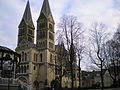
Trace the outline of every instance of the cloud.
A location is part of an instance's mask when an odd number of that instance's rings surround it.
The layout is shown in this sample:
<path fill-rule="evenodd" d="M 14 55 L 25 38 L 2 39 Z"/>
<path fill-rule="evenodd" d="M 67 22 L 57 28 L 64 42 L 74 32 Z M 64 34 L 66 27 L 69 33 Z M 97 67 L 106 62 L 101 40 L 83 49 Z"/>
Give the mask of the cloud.
<path fill-rule="evenodd" d="M 16 34 L 17 36 L 17 32 L 18 28 L 17 30 L 19 20 L 20 20 L 19 18 L 21 17 L 20 14 L 22 11 L 23 3 L 18 0 L 12 0 L 9 2 L 8 2 L 5 0 L 1 0 L 0 3 L 0 14 L 1 12 L 0 17 L 0 45 L 3 45 L 13 49 L 15 49 L 16 43 L 16 38 L 17 40 Z"/>
<path fill-rule="evenodd" d="M 64 8 L 65 10 L 70 0 L 49 0 L 51 6 L 50 6 L 55 20 L 56 24 L 58 23 L 60 18 L 65 12 L 63 14 Z"/>
<path fill-rule="evenodd" d="M 64 14 L 71 14 L 77 16 L 79 20 L 80 21 L 84 23 L 86 27 L 88 27 L 87 29 L 92 25 L 90 24 L 96 21 L 105 23 L 109 28 L 108 30 L 113 33 L 115 30 L 116 25 L 119 23 L 120 17 L 120 0 L 49 0 L 50 5 L 53 16 L 56 24 L 55 23 L 56 30 L 57 28 L 57 24 L 59 21 L 60 17 Z M 3 45 L 13 49 L 15 49 L 17 45 L 17 44 L 18 26 L 21 20 L 26 6 L 27 0 L 0 0 L 0 45 Z M 32 15 L 35 26 L 36 28 L 36 22 L 40 13 L 41 8 L 42 6 L 43 0 L 30 0 L 30 3 Z M 86 33 L 88 33 L 87 31 Z"/>
<path fill-rule="evenodd" d="M 117 17 L 115 16 L 120 14 L 118 14 L 118 8 L 114 8 L 115 4 L 114 6 L 115 3 L 113 2 L 116 0 L 74 0 L 72 5 L 70 9 L 69 8 L 69 13 L 74 15 L 78 14 L 77 15 L 81 21 L 85 23 L 85 24 L 91 22 L 89 23 L 96 21 L 100 22 L 104 22 L 108 24 L 110 23 L 112 24 L 114 23 L 109 21 L 111 20 L 112 21 L 116 21 L 116 18 L 118 19 L 119 16 Z"/>

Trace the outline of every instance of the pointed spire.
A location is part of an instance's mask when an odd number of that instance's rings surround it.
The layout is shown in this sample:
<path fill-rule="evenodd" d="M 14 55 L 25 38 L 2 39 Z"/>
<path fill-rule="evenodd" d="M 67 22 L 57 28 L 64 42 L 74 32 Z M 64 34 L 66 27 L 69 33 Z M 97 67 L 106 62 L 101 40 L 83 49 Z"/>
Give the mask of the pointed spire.
<path fill-rule="evenodd" d="M 40 18 L 42 14 L 48 19 L 50 15 L 51 19 L 51 20 L 54 24 L 54 21 L 51 11 L 50 7 L 49 2 L 48 0 L 44 0 L 40 14 L 40 15 L 37 21 L 39 21 Z"/>
<path fill-rule="evenodd" d="M 41 11 L 47 18 L 51 13 L 51 12 L 48 0 L 44 0 L 43 5 Z"/>
<path fill-rule="evenodd" d="M 27 25 L 34 27 L 34 25 L 32 19 L 31 11 L 30 7 L 29 0 L 28 0 L 24 13 L 22 20 L 24 20 Z"/>

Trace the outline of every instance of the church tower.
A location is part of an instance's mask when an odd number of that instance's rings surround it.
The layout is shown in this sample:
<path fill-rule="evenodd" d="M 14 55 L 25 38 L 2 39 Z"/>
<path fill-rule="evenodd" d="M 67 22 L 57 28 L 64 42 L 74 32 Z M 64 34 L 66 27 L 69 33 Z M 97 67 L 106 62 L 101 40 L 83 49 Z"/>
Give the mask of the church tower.
<path fill-rule="evenodd" d="M 35 29 L 32 19 L 30 7 L 29 1 L 28 0 L 24 14 L 21 21 L 19 25 L 18 39 L 18 43 L 17 47 L 22 47 L 20 48 L 25 47 L 26 43 L 25 45 L 25 42 L 34 43 L 34 29 Z"/>
<path fill-rule="evenodd" d="M 19 28 L 18 35 L 18 42 L 16 50 L 16 52 L 20 54 L 21 55 L 20 68 L 19 74 L 17 76 L 20 81 L 21 81 L 21 85 L 23 85 L 22 88 L 23 86 L 24 90 L 33 90 L 34 86 L 34 82 L 36 78 L 37 68 L 37 64 L 39 51 L 37 49 L 35 44 L 34 43 L 34 34 L 35 28 L 33 23 L 32 18 L 30 7 L 29 0 L 28 0 L 23 16 L 18 28 Z"/>
<path fill-rule="evenodd" d="M 37 21 L 37 36 L 36 43 L 38 50 L 39 48 L 41 60 L 44 65 L 40 67 L 42 68 L 39 69 L 41 69 L 40 71 L 44 73 L 41 73 L 41 76 L 45 76 L 46 77 L 39 79 L 46 82 L 46 85 L 50 85 L 50 83 L 55 77 L 55 65 L 54 67 L 55 61 L 55 57 L 54 59 L 55 55 L 54 57 L 55 53 L 54 55 L 55 51 L 54 36 L 54 23 L 55 25 L 54 21 L 50 8 L 48 0 L 44 0 L 41 11 L 39 17 Z"/>
<path fill-rule="evenodd" d="M 47 49 L 54 50 L 54 23 L 55 25 L 53 18 L 50 8 L 48 0 L 44 0 L 43 5 L 41 10 L 40 15 L 37 21 L 37 38 L 36 43 L 37 41 L 37 47 L 40 49 Z"/>
<path fill-rule="evenodd" d="M 17 53 L 21 54 L 20 71 L 19 76 L 18 74 L 19 80 L 24 81 L 22 82 L 26 84 L 23 84 L 27 89 L 24 90 L 32 90 L 37 87 L 42 88 L 43 88 L 50 85 L 52 80 L 56 79 L 55 78 L 55 52 L 54 35 L 54 23 L 55 25 L 53 18 L 50 8 L 48 0 L 44 0 L 43 3 L 41 11 L 37 21 L 37 27 L 36 44 L 34 44 L 34 32 L 35 30 L 30 9 L 29 1 L 28 0 L 27 5 L 22 19 L 19 25 L 18 40 L 17 48 L 16 49 Z M 36 82 L 37 84 L 39 81 L 39 83 L 36 87 Z"/>

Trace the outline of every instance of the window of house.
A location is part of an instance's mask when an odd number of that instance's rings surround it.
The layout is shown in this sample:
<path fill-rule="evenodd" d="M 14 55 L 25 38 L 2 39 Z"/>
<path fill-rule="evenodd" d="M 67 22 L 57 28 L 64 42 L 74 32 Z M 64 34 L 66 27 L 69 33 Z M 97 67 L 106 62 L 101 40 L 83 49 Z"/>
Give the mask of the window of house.
<path fill-rule="evenodd" d="M 25 72 L 24 71 L 23 66 L 21 66 L 21 73 Z"/>
<path fill-rule="evenodd" d="M 27 61 L 27 53 L 25 53 L 25 61 Z"/>
<path fill-rule="evenodd" d="M 40 23 L 40 28 L 45 28 L 45 23 Z"/>
<path fill-rule="evenodd" d="M 35 52 L 34 55 L 34 62 L 36 58 L 35 57 Z"/>
<path fill-rule="evenodd" d="M 49 39 L 54 40 L 53 34 L 49 32 Z"/>
<path fill-rule="evenodd" d="M 38 54 L 34 53 L 34 61 L 37 61 L 37 58 Z"/>
<path fill-rule="evenodd" d="M 52 54 L 50 54 L 50 62 L 52 62 Z"/>
<path fill-rule="evenodd" d="M 36 69 L 35 65 L 33 69 L 35 70 Z"/>
<path fill-rule="evenodd" d="M 27 70 L 29 70 L 29 65 L 27 65 Z"/>
<path fill-rule="evenodd" d="M 42 54 L 40 54 L 40 60 L 42 63 Z"/>
<path fill-rule="evenodd" d="M 20 73 L 21 73 L 21 67 L 20 66 L 17 68 L 17 72 Z"/>
<path fill-rule="evenodd" d="M 19 67 L 19 73 L 23 72 L 21 70 L 21 64 Z"/>
<path fill-rule="evenodd" d="M 41 31 L 39 37 L 40 38 L 44 38 L 45 36 L 45 31 Z"/>
<path fill-rule="evenodd" d="M 24 73 L 26 73 L 26 66 L 24 66 Z"/>
<path fill-rule="evenodd" d="M 36 54 L 36 62 L 37 60 L 38 54 Z"/>
<path fill-rule="evenodd" d="M 32 42 L 32 38 L 30 37 L 28 37 L 28 41 Z"/>
<path fill-rule="evenodd" d="M 24 61 L 24 52 L 22 52 L 22 61 Z"/>
<path fill-rule="evenodd" d="M 39 47 L 42 48 L 46 46 L 46 44 L 43 40 L 43 42 L 39 42 Z"/>

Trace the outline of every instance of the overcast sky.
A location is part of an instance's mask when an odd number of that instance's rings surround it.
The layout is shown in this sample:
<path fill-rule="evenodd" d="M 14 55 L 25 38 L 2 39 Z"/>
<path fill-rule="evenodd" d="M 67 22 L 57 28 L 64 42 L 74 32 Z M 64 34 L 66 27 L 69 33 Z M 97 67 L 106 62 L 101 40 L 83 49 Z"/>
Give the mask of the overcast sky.
<path fill-rule="evenodd" d="M 56 25 L 55 27 L 57 27 L 57 23 L 58 23 L 61 16 L 65 14 L 69 14 L 77 16 L 81 23 L 82 22 L 88 28 L 90 27 L 91 23 L 96 22 L 94 21 L 106 23 L 105 24 L 107 25 L 110 32 L 114 32 L 115 29 L 118 23 L 119 25 L 120 21 L 120 0 L 49 0 L 50 5 L 51 9 Z M 18 26 L 21 20 L 26 6 L 27 0 L 0 0 L 0 45 L 9 47 L 10 48 L 14 50 L 15 49 L 17 44 Z M 37 20 L 40 13 L 41 8 L 43 1 L 44 0 L 29 0 L 30 2 L 31 9 L 33 20 L 36 28 L 36 20 Z"/>

